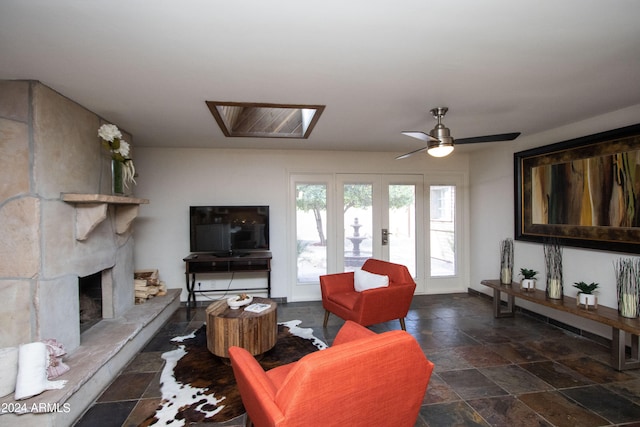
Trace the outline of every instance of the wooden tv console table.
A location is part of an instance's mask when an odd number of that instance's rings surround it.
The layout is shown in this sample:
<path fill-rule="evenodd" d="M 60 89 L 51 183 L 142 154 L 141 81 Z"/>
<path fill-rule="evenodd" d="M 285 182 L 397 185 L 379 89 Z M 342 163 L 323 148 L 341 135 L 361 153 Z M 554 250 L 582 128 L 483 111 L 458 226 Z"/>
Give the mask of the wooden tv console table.
<path fill-rule="evenodd" d="M 225 254 L 210 254 L 205 253 L 191 254 L 183 259 L 185 263 L 185 270 L 186 286 L 188 294 L 187 305 L 187 317 L 190 318 L 191 312 L 191 308 L 196 308 L 196 293 L 219 293 L 231 291 L 266 291 L 269 299 L 271 291 L 271 262 L 272 256 L 270 251 L 260 251 L 258 252 L 241 252 L 237 255 Z M 267 286 L 262 288 L 239 288 L 208 290 L 195 290 L 196 274 L 211 274 L 234 273 L 237 272 L 265 272 L 267 275 Z"/>
<path fill-rule="evenodd" d="M 493 295 L 494 317 L 513 317 L 515 313 L 515 298 L 517 297 L 527 301 L 565 312 L 610 326 L 612 330 L 611 357 L 611 365 L 619 371 L 640 368 L 639 349 L 640 319 L 636 318 L 632 319 L 620 316 L 618 310 L 598 304 L 597 308 L 584 309 L 578 306 L 575 298 L 565 296 L 561 299 L 549 299 L 544 290 L 525 291 L 521 289 L 519 283 L 513 283 L 509 285 L 502 285 L 499 280 L 482 280 L 481 284 L 493 288 Z M 626 358 L 626 333 L 631 335 L 631 359 Z M 507 294 L 507 310 L 503 311 L 501 307 L 501 293 Z"/>

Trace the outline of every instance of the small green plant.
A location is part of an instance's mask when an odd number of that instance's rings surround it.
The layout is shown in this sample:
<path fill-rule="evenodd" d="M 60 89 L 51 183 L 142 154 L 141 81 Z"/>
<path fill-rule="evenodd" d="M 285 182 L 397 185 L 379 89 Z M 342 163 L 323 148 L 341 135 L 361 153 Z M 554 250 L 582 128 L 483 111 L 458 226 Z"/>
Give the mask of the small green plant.
<path fill-rule="evenodd" d="M 590 284 L 586 284 L 586 283 L 582 281 L 580 282 L 575 282 L 573 286 L 578 289 L 579 289 L 580 293 L 587 294 L 591 294 L 598 288 L 599 284 L 594 282 Z"/>
<path fill-rule="evenodd" d="M 520 272 L 521 276 L 525 279 L 535 279 L 535 277 L 538 273 L 538 272 L 532 269 L 522 268 L 521 267 Z"/>

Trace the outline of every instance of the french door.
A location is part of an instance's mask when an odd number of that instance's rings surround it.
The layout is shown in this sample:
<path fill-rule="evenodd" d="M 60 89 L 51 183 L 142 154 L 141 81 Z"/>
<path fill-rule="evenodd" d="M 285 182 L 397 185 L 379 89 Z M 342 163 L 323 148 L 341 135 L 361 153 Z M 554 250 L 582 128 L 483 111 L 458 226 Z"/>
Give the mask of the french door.
<path fill-rule="evenodd" d="M 422 263 L 417 262 L 424 257 L 423 224 L 423 177 L 419 175 L 332 174 L 328 175 L 291 175 L 291 190 L 295 203 L 295 215 L 292 222 L 295 235 L 295 277 L 290 294 L 291 301 L 320 299 L 319 285 L 319 275 L 345 271 L 352 271 L 362 265 L 367 258 L 373 257 L 407 265 L 417 282 L 423 274 Z"/>
<path fill-rule="evenodd" d="M 422 257 L 423 237 L 423 189 L 422 185 L 423 177 L 419 175 L 341 174 L 336 178 L 336 197 L 342 210 L 338 220 L 342 223 L 338 230 L 337 241 L 342 243 L 342 248 L 337 253 L 337 269 L 341 271 L 351 271 L 362 266 L 366 259 L 372 257 L 406 265 L 414 278 L 422 277 L 422 269 L 418 259 Z"/>
<path fill-rule="evenodd" d="M 292 277 L 289 295 L 290 301 L 320 300 L 319 276 L 344 271 L 352 271 L 360 267 L 366 259 L 372 257 L 406 265 L 417 283 L 416 293 L 436 293 L 463 292 L 466 288 L 466 271 L 459 271 L 466 254 L 458 249 L 466 247 L 462 224 L 465 216 L 463 199 L 464 177 L 455 175 L 443 176 L 368 174 L 332 174 L 308 175 L 290 175 L 292 200 L 295 204 L 290 230 L 295 237 L 295 245 L 291 245 L 291 259 L 296 261 L 290 270 Z"/>

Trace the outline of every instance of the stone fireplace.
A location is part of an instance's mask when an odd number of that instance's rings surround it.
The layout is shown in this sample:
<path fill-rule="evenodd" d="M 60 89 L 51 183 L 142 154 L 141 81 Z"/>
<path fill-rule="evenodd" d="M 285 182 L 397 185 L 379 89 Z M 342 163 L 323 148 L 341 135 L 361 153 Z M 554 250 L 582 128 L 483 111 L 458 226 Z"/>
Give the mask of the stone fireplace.
<path fill-rule="evenodd" d="M 0 347 L 55 337 L 71 352 L 80 345 L 78 278 L 104 271 L 108 272 L 106 279 L 112 282 L 112 293 L 104 301 L 105 319 L 120 316 L 134 306 L 133 273 L 133 237 L 130 229 L 116 230 L 120 207 L 117 199 L 68 201 L 66 194 L 110 194 L 110 157 L 98 142 L 97 129 L 104 122 L 100 117 L 38 82 L 13 81 L 0 83 L 1 112 L 0 139 L 3 154 L 0 158 L 2 181 L 0 189 L 0 227 L 3 237 L 0 243 L 0 300 L 12 302 L 0 308 L 0 322 L 11 327 L 0 330 Z M 101 221 L 90 217 L 101 214 Z"/>
<path fill-rule="evenodd" d="M 110 186 L 110 158 L 99 142 L 96 131 L 105 121 L 91 111 L 37 81 L 0 81 L 0 237 L 0 325 L 0 348 L 53 338 L 62 343 L 70 356 L 69 384 L 63 390 L 44 392 L 44 402 L 76 402 L 71 414 L 61 414 L 65 421 L 48 423 L 48 425 L 64 425 L 78 416 L 97 394 L 123 366 L 177 307 L 180 301 L 171 294 L 168 299 L 140 308 L 134 304 L 133 222 L 144 199 L 112 196 Z M 80 336 L 79 278 L 100 273 L 102 290 L 102 321 Z M 33 425 L 41 425 L 45 417 L 38 417 Z M 131 141 L 131 136 L 123 132 L 125 139 Z M 7 418 L 0 416 L 0 425 Z"/>

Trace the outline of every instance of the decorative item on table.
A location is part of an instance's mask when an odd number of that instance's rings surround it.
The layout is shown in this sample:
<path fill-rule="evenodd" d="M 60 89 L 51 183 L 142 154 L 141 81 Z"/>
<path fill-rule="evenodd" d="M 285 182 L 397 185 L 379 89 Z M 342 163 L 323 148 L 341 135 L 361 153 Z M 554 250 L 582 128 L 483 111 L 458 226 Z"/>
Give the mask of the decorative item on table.
<path fill-rule="evenodd" d="M 546 271 L 546 296 L 552 299 L 563 299 L 563 279 L 562 256 L 562 248 L 556 239 L 549 239 L 544 245 L 544 251 Z"/>
<path fill-rule="evenodd" d="M 253 296 L 243 293 L 238 295 L 231 297 L 227 299 L 227 303 L 231 309 L 238 309 L 238 308 L 246 305 L 251 303 L 253 300 Z"/>
<path fill-rule="evenodd" d="M 592 306 L 597 309 L 597 297 L 594 293 L 600 284 L 593 282 L 589 284 L 583 281 L 580 282 L 574 282 L 573 286 L 579 290 L 576 301 L 577 306 L 584 306 L 584 308 L 588 310 L 589 306 Z"/>
<path fill-rule="evenodd" d="M 514 254 L 513 243 L 512 239 L 508 238 L 500 242 L 501 267 L 500 272 L 500 280 L 501 284 L 507 285 L 512 283 L 513 263 Z"/>
<path fill-rule="evenodd" d="M 133 161 L 130 157 L 130 144 L 122 139 L 122 134 L 118 128 L 112 124 L 103 124 L 98 131 L 98 135 L 102 140 L 102 144 L 109 152 L 111 156 L 112 190 L 114 194 L 124 194 L 126 188 L 135 183 L 135 167 Z"/>
<path fill-rule="evenodd" d="M 622 258 L 614 262 L 614 268 L 616 276 L 616 282 L 618 297 L 618 310 L 621 316 L 629 318 L 634 318 L 638 317 L 639 311 L 639 296 L 640 278 L 638 277 L 640 273 L 640 259 Z"/>
<path fill-rule="evenodd" d="M 256 313 L 260 313 L 270 308 L 272 304 L 259 303 L 255 303 L 245 307 L 245 311 Z"/>
<path fill-rule="evenodd" d="M 535 291 L 536 287 L 536 280 L 537 282 L 536 276 L 538 272 L 532 269 L 522 268 L 520 270 L 520 274 L 522 278 L 521 283 L 521 289 L 527 292 L 530 291 Z"/>

